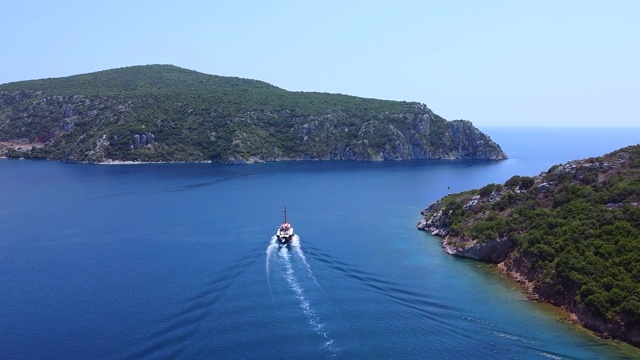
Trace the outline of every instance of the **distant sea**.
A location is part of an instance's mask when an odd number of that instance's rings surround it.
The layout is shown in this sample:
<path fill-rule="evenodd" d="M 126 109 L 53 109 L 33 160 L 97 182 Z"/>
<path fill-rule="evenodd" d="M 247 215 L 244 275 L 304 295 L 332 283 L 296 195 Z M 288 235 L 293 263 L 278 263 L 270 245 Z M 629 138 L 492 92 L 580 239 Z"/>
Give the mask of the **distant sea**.
<path fill-rule="evenodd" d="M 213 164 L 77 165 L 43 161 L 0 160 L 0 359 L 328 359 L 640 359 L 640 351 L 618 343 L 604 341 L 557 319 L 552 311 L 527 300 L 514 285 L 495 273 L 492 266 L 444 254 L 438 239 L 416 229 L 421 210 L 450 191 L 458 192 L 508 180 L 513 175 L 536 175 L 555 164 L 603 154 L 640 142 L 640 129 L 482 128 L 510 157 L 504 161 L 415 161 L 374 163 L 352 162 L 291 162 L 236 166 Z M 271 244 L 284 207 L 298 236 L 292 246 L 281 248 Z"/>

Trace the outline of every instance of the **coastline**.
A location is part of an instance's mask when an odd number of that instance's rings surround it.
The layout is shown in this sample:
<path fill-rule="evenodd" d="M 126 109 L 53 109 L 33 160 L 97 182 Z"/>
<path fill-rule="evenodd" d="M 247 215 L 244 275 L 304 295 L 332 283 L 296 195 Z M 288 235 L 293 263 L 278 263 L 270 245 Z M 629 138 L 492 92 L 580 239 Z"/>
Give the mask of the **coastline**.
<path fill-rule="evenodd" d="M 506 284 L 510 284 L 529 301 L 536 305 L 539 310 L 552 317 L 557 321 L 562 323 L 570 327 L 575 331 L 586 335 L 604 344 L 614 345 L 627 358 L 640 358 L 640 348 L 628 342 L 615 338 L 611 337 L 589 328 L 584 322 L 580 320 L 579 316 L 565 306 L 559 306 L 548 301 L 533 290 L 534 284 L 527 280 L 526 276 L 514 270 L 509 270 L 504 262 L 496 264 L 485 263 L 491 270 L 492 275 L 497 276 L 504 280 Z"/>
<path fill-rule="evenodd" d="M 555 304 L 554 302 L 535 290 L 536 284 L 528 279 L 525 273 L 519 272 L 516 266 L 509 263 L 509 259 L 496 263 L 487 262 L 480 259 L 458 254 L 447 245 L 445 237 L 432 233 L 426 229 L 420 229 L 427 232 L 432 236 L 440 238 L 442 249 L 447 254 L 458 257 L 467 258 L 475 261 L 479 261 L 494 269 L 496 276 L 500 276 L 511 284 L 515 286 L 520 293 L 525 296 L 527 300 L 535 303 L 546 308 L 549 314 L 553 313 L 553 316 L 556 320 L 572 326 L 577 330 L 601 341 L 614 344 L 619 348 L 623 347 L 633 358 L 640 357 L 640 348 L 629 341 L 625 341 L 597 328 L 598 323 L 585 314 L 582 317 L 565 305 Z M 553 312 L 548 310 L 553 308 Z"/>
<path fill-rule="evenodd" d="M 416 225 L 419 229 L 440 237 L 443 250 L 449 254 L 496 264 L 500 271 L 517 283 L 529 299 L 555 306 L 565 312 L 564 321 L 577 324 L 604 339 L 618 339 L 640 350 L 640 329 L 638 319 L 638 282 L 634 281 L 634 270 L 619 259 L 629 259 L 631 265 L 635 263 L 637 244 L 630 240 L 631 247 L 614 246 L 619 239 L 637 239 L 637 218 L 629 215 L 636 211 L 639 203 L 636 193 L 621 193 L 614 190 L 621 184 L 636 184 L 638 176 L 637 162 L 640 150 L 637 145 L 623 148 L 600 157 L 576 160 L 554 165 L 547 171 L 533 177 L 514 176 L 503 184 L 488 184 L 481 188 L 441 198 L 422 211 L 423 219 Z M 631 235 L 623 235 L 602 230 L 611 224 L 607 219 L 615 217 L 615 226 L 627 226 Z M 612 246 L 611 255 L 592 255 L 593 261 L 587 255 L 604 246 Z M 571 222 L 579 216 L 591 219 L 589 224 Z M 579 233 L 585 240 L 577 242 L 569 233 Z M 589 204 L 576 211 L 574 200 L 580 204 Z M 617 194 L 618 198 L 608 198 L 607 194 Z M 585 196 L 576 189 L 591 194 Z M 561 254 L 559 249 L 570 249 Z M 541 210 L 537 215 L 532 209 Z"/>
<path fill-rule="evenodd" d="M 85 164 L 108 165 L 135 165 L 158 164 L 180 164 L 201 163 L 212 163 L 212 161 L 163 161 L 155 162 L 133 161 L 109 160 L 93 163 L 87 163 Z"/>

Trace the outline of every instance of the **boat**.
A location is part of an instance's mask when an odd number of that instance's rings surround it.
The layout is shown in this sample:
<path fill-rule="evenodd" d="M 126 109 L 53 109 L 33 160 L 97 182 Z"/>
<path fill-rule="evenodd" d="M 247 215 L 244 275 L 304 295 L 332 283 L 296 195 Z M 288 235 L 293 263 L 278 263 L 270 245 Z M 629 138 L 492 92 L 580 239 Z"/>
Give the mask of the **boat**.
<path fill-rule="evenodd" d="M 287 211 L 285 206 L 284 211 L 284 221 L 277 230 L 276 235 L 276 239 L 279 244 L 289 244 L 293 240 L 294 234 L 294 230 L 291 226 L 287 221 Z"/>

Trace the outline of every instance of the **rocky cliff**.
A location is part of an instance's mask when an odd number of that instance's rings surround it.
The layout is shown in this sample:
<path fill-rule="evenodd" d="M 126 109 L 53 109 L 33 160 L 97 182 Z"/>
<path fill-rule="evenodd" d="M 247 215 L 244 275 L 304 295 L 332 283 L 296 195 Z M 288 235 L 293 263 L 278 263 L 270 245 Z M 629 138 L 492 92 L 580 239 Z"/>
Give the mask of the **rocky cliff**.
<path fill-rule="evenodd" d="M 416 227 L 441 238 L 443 249 L 450 254 L 498 264 L 511 277 L 522 284 L 532 297 L 564 308 L 580 323 L 606 337 L 620 339 L 640 348 L 640 145 L 635 145 L 600 157 L 574 161 L 554 166 L 536 177 L 514 176 L 503 184 L 490 184 L 482 188 L 448 196 L 437 201 L 422 211 L 423 218 Z"/>
<path fill-rule="evenodd" d="M 154 65 L 116 69 L 64 78 L 29 81 L 0 85 L 0 132 L 1 152 L 10 157 L 41 158 L 80 162 L 134 161 L 210 161 L 237 164 L 285 160 L 347 160 L 370 161 L 421 159 L 506 159 L 505 155 L 498 145 L 466 120 L 447 121 L 435 114 L 425 104 L 360 98 L 338 94 L 290 92 L 259 81 L 208 75 L 167 65 Z"/>

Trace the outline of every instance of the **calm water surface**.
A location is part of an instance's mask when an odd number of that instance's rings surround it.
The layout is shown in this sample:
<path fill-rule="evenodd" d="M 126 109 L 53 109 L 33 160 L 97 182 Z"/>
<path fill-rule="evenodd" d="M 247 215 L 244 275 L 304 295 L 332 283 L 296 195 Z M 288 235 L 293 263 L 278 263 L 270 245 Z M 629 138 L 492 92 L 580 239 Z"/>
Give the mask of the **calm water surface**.
<path fill-rule="evenodd" d="M 0 160 L 0 359 L 282 358 L 557 359 L 640 359 L 640 351 L 602 341 L 571 328 L 530 302 L 482 264 L 445 255 L 437 239 L 415 229 L 420 210 L 447 193 L 480 187 L 491 182 L 502 183 L 514 175 L 535 175 L 558 163 L 602 154 L 640 142 L 640 129 L 544 129 L 484 128 L 511 158 L 503 162 L 429 161 L 374 163 L 332 162 L 301 162 L 238 166 L 202 164 L 173 164 L 128 166 L 74 165 L 50 162 Z M 289 249 L 270 244 L 285 205 L 299 237 Z"/>

